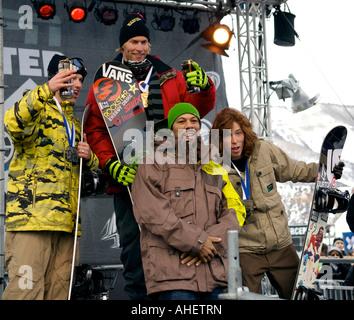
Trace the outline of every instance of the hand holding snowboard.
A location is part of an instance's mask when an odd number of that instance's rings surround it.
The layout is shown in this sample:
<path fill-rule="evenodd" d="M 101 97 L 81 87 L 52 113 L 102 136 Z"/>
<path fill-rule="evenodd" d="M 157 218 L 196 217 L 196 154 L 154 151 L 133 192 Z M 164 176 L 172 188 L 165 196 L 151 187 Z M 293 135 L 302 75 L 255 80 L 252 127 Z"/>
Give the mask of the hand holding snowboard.
<path fill-rule="evenodd" d="M 135 177 L 136 171 L 137 168 L 133 169 L 135 168 L 129 166 L 123 165 L 117 160 L 110 159 L 106 162 L 105 166 L 106 168 L 109 172 L 110 176 L 120 184 L 124 186 L 126 186 L 130 185 L 133 181 Z"/>

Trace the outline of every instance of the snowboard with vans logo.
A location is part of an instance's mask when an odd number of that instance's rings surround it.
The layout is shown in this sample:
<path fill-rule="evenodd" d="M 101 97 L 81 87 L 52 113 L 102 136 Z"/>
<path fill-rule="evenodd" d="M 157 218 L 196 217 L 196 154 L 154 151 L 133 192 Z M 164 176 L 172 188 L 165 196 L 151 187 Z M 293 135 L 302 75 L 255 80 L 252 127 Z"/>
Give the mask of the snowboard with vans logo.
<path fill-rule="evenodd" d="M 113 60 L 105 63 L 98 68 L 94 78 L 93 89 L 95 97 L 108 131 L 118 159 L 124 164 L 131 164 L 125 160 L 131 161 L 132 156 L 138 156 L 136 151 L 141 151 L 139 159 L 142 154 L 142 150 L 146 133 L 146 116 L 138 85 L 131 71 L 125 65 Z"/>
<path fill-rule="evenodd" d="M 333 172 L 334 166 L 339 163 L 347 134 L 347 129 L 343 126 L 337 126 L 330 131 L 325 138 L 322 145 L 320 154 L 318 171 L 306 235 L 304 245 L 296 279 L 292 295 L 292 299 L 304 299 L 309 290 L 313 290 L 315 281 L 318 273 L 318 268 L 322 245 L 329 213 L 337 213 L 346 211 L 349 200 L 349 192 L 342 192 L 335 188 L 336 179 Z"/>

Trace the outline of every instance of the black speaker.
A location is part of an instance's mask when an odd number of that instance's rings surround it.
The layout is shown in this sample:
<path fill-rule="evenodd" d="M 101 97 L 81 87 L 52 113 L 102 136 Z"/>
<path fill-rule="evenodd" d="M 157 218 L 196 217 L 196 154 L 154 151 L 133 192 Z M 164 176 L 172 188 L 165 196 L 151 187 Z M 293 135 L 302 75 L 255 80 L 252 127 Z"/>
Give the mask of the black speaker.
<path fill-rule="evenodd" d="M 274 42 L 276 45 L 283 46 L 294 46 L 295 44 L 295 34 L 294 25 L 295 15 L 289 12 L 283 12 L 279 10 L 276 10 L 274 14 Z"/>

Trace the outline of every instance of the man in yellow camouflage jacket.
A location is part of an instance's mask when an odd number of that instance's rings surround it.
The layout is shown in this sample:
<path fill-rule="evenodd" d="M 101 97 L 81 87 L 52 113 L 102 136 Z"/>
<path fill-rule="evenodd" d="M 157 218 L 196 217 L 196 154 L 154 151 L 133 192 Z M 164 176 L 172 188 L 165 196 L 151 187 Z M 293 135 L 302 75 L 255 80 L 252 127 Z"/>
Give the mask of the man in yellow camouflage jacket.
<path fill-rule="evenodd" d="M 85 134 L 81 142 L 81 127 L 79 119 L 73 114 L 73 106 L 77 99 L 87 72 L 82 60 L 78 58 L 70 59 L 74 70 L 58 70 L 59 60 L 70 60 L 63 56 L 55 55 L 50 62 L 48 68 L 49 81 L 24 94 L 23 98 L 14 104 L 12 108 L 5 113 L 5 124 L 8 132 L 12 139 L 15 150 L 9 170 L 6 215 L 5 264 L 8 272 L 10 281 L 3 294 L 2 299 L 39 299 L 67 299 L 73 250 L 75 224 L 78 198 L 79 176 L 79 158 L 83 158 L 83 164 L 89 169 L 98 169 L 98 160 L 86 141 Z M 66 98 L 62 93 L 62 89 L 66 87 L 72 78 L 73 96 Z"/>

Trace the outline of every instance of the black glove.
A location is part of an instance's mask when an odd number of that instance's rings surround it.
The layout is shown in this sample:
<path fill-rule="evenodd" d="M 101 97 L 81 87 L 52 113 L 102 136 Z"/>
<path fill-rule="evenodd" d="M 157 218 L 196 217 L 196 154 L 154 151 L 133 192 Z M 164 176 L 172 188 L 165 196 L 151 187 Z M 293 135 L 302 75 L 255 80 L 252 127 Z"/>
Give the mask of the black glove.
<path fill-rule="evenodd" d="M 345 166 L 344 162 L 340 162 L 334 166 L 333 171 L 334 175 L 337 180 L 341 178 L 343 171 L 344 166 Z"/>

